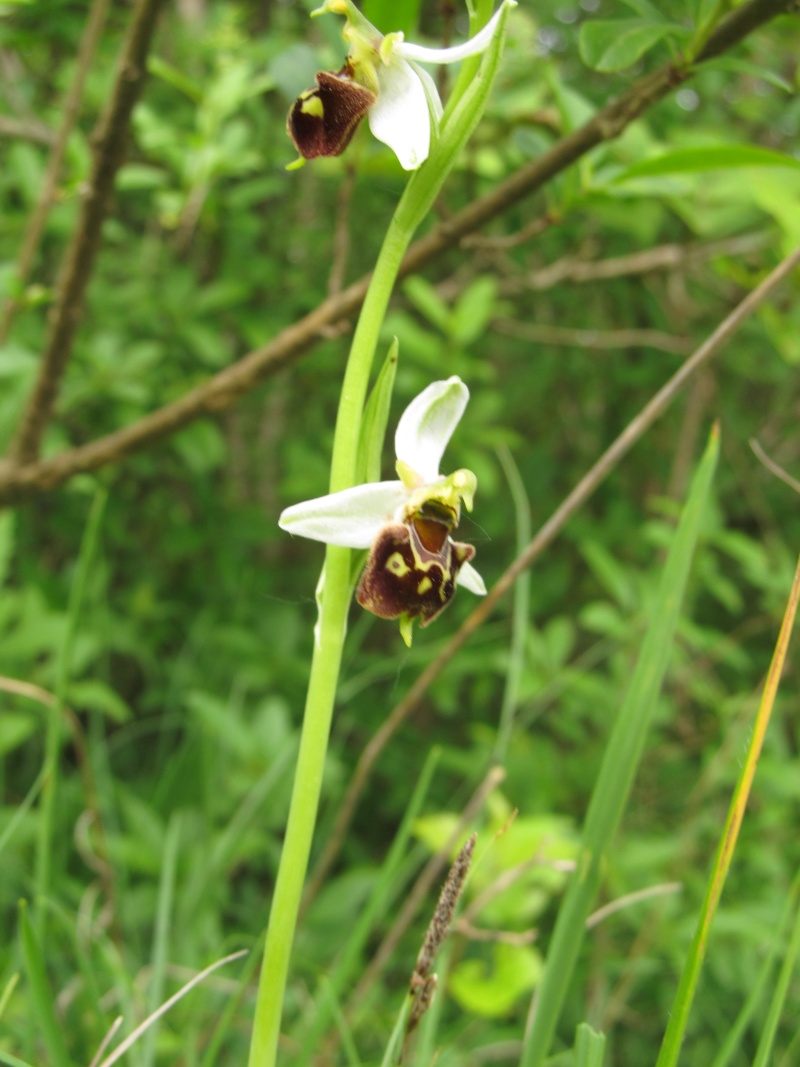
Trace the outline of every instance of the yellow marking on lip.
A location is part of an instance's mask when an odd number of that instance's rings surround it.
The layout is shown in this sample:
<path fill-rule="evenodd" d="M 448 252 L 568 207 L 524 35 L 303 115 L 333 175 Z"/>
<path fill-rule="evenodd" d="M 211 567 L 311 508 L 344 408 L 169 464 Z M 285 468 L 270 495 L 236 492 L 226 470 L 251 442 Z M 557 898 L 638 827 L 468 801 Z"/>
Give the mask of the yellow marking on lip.
<path fill-rule="evenodd" d="M 433 584 L 431 578 L 426 576 L 419 583 L 417 589 L 417 594 L 422 595 L 431 589 Z"/>
<path fill-rule="evenodd" d="M 315 117 L 324 118 L 324 107 L 321 99 L 313 91 L 313 95 L 306 96 L 302 101 L 300 109 L 301 113 Z"/>
<path fill-rule="evenodd" d="M 404 578 L 412 569 L 407 565 L 400 552 L 395 552 L 387 558 L 385 568 L 390 571 L 398 577 Z"/>

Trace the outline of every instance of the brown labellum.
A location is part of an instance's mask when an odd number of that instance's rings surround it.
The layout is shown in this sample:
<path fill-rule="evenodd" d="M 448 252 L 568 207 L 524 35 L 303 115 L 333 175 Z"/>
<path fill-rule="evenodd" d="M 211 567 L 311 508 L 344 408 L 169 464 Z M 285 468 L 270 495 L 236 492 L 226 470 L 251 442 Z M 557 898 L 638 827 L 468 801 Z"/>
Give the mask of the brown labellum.
<path fill-rule="evenodd" d="M 412 619 L 419 618 L 423 627 L 433 620 L 447 605 L 454 595 L 457 575 L 463 564 L 474 557 L 475 549 L 469 544 L 455 542 L 451 539 L 449 526 L 432 518 L 418 516 L 407 524 L 391 524 L 383 527 L 372 546 L 356 595 L 360 605 L 380 617 L 391 619 L 405 615 Z"/>
<path fill-rule="evenodd" d="M 351 77 L 346 64 L 340 72 L 321 72 L 316 75 L 317 86 L 302 93 L 291 107 L 287 120 L 287 130 L 302 157 L 309 159 L 325 156 L 337 156 L 343 152 L 352 138 L 359 123 L 376 99 L 376 95 Z"/>

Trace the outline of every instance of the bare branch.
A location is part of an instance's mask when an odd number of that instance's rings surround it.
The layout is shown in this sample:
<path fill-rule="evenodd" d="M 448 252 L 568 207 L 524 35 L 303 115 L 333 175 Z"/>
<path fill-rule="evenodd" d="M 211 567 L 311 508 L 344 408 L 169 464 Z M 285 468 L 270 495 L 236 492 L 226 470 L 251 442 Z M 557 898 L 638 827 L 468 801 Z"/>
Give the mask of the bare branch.
<path fill-rule="evenodd" d="M 22 119 L 5 115 L 0 115 L 0 136 L 11 139 L 28 140 L 48 146 L 52 146 L 55 142 L 57 135 L 48 126 L 33 119 Z"/>
<path fill-rule="evenodd" d="M 283 331 L 271 341 L 176 400 L 109 435 L 44 461 L 26 463 L 18 468 L 9 463 L 0 469 L 0 504 L 14 502 L 53 488 L 78 472 L 97 469 L 145 447 L 200 416 L 222 410 L 269 375 L 297 359 L 323 336 L 326 330 L 353 315 L 363 302 L 370 276 L 365 276 Z M 596 113 L 587 123 L 556 143 L 550 150 L 515 173 L 488 193 L 411 245 L 400 271 L 400 278 L 413 273 L 514 204 L 533 193 L 600 143 L 615 138 L 634 120 L 690 77 L 695 68 L 682 68 L 670 63 L 635 84 L 629 91 Z M 752 0 L 732 13 L 709 40 L 698 61 L 717 55 L 743 39 L 749 32 L 786 10 L 792 0 Z"/>
<path fill-rule="evenodd" d="M 64 100 L 63 109 L 63 120 L 53 143 L 38 198 L 24 233 L 16 265 L 15 280 L 20 287 L 24 286 L 34 263 L 49 212 L 54 201 L 67 143 L 77 120 L 84 85 L 105 20 L 110 0 L 93 0 L 84 32 L 79 48 L 75 75 Z M 6 341 L 19 304 L 18 300 L 11 298 L 6 301 L 0 321 L 0 345 Z"/>
<path fill-rule="evenodd" d="M 756 438 L 750 438 L 749 443 L 753 451 L 765 467 L 786 484 L 796 491 L 795 492 L 800 493 L 800 482 L 786 471 L 782 467 L 769 457 Z"/>
<path fill-rule="evenodd" d="M 54 304 L 49 315 L 48 332 L 38 377 L 12 448 L 12 462 L 21 463 L 33 462 L 38 454 L 42 436 L 53 409 L 61 379 L 70 355 L 73 337 L 83 308 L 85 292 L 99 247 L 102 224 L 108 212 L 116 173 L 124 159 L 131 113 L 140 93 L 146 74 L 146 59 L 158 15 L 167 0 L 138 0 L 124 45 L 109 101 L 93 136 L 94 154 L 92 169 L 84 195 L 77 227 L 62 262 Z"/>
<path fill-rule="evenodd" d="M 616 350 L 633 347 L 648 347 L 671 353 L 685 355 L 692 351 L 691 339 L 676 336 L 652 329 L 630 329 L 608 330 L 576 329 L 521 322 L 514 319 L 497 318 L 491 323 L 498 332 L 521 339 L 541 344 L 562 345 L 593 349 L 612 349 Z"/>

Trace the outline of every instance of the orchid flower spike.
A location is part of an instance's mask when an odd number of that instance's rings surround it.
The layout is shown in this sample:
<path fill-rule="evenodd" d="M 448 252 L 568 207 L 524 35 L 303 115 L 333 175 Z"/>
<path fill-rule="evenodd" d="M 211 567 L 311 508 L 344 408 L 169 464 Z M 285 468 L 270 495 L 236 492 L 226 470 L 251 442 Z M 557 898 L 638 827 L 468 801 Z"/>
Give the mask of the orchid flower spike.
<path fill-rule="evenodd" d="M 486 593 L 485 583 L 469 561 L 476 555 L 473 545 L 452 541 L 451 534 L 459 522 L 461 501 L 471 511 L 478 480 L 471 471 L 463 469 L 444 477 L 439 470 L 442 454 L 466 407 L 470 392 L 460 378 L 456 376 L 431 384 L 410 403 L 398 423 L 395 439 L 398 480 L 366 484 L 294 505 L 283 511 L 278 524 L 288 532 L 338 546 L 371 550 L 357 589 L 357 600 L 364 608 L 385 619 L 399 618 L 404 641 L 410 645 L 414 618 L 425 627 L 445 609 L 459 585 L 480 596 Z"/>
<path fill-rule="evenodd" d="M 314 15 L 330 12 L 345 16 L 347 23 L 342 35 L 351 47 L 345 63 L 339 72 L 321 72 L 316 75 L 316 86 L 302 93 L 289 112 L 287 130 L 303 159 L 339 155 L 345 150 L 362 118 L 367 114 L 372 135 L 393 149 L 403 169 L 416 170 L 429 155 L 432 125 L 437 130 L 443 111 L 434 80 L 418 63 L 448 64 L 485 51 L 496 32 L 503 8 L 516 5 L 516 0 L 505 0 L 490 22 L 475 36 L 462 44 L 451 48 L 429 48 L 405 42 L 402 32 L 383 35 L 365 19 L 351 0 L 326 0 Z"/>

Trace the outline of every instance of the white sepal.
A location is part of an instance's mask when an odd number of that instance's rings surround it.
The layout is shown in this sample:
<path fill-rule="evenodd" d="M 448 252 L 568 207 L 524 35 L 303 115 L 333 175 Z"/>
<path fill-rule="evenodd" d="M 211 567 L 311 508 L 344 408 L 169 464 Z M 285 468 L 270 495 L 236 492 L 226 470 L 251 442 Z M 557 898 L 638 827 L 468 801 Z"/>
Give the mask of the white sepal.
<path fill-rule="evenodd" d="M 440 65 L 453 63 L 483 52 L 487 49 L 493 37 L 502 13 L 506 6 L 516 7 L 516 0 L 504 0 L 497 12 L 478 34 L 461 44 L 447 48 L 433 48 L 406 42 L 397 42 L 394 46 L 394 53 L 408 60 Z"/>
<path fill-rule="evenodd" d="M 362 485 L 293 505 L 283 511 L 279 519 L 279 526 L 289 533 L 339 546 L 360 549 L 370 548 L 383 524 L 395 521 L 408 497 L 408 492 L 400 481 L 388 481 Z"/>
<path fill-rule="evenodd" d="M 399 421 L 395 437 L 396 458 L 417 474 L 423 484 L 433 483 L 440 477 L 439 466 L 444 451 L 464 411 L 469 398 L 469 390 L 457 375 L 446 380 L 435 382 L 420 393 L 406 409 Z"/>

